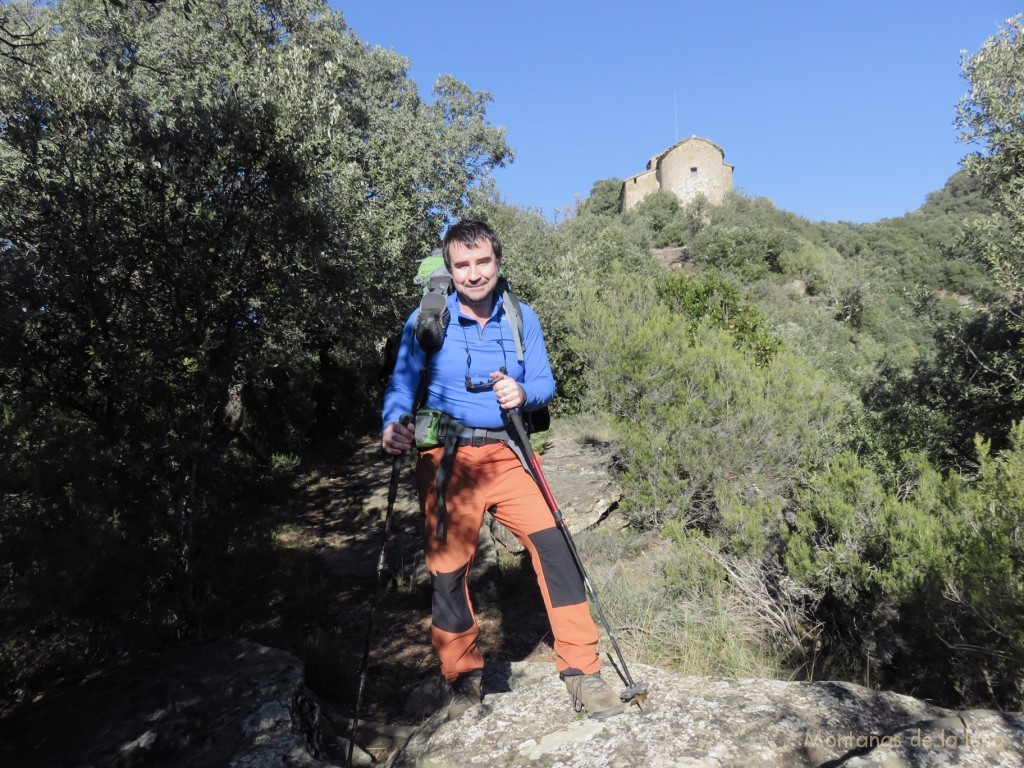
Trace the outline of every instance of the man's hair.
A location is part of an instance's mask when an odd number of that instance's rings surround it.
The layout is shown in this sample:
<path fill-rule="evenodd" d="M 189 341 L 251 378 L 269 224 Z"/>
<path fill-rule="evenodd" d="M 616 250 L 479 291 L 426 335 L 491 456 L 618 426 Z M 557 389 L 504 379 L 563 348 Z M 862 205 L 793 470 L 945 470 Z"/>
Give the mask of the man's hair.
<path fill-rule="evenodd" d="M 486 223 L 476 220 L 463 220 L 450 227 L 444 236 L 442 248 L 444 262 L 447 268 L 451 268 L 450 253 L 450 248 L 453 243 L 458 242 L 469 248 L 473 248 L 479 240 L 485 240 L 490 243 L 497 261 L 502 259 L 502 246 L 500 240 L 493 230 Z"/>

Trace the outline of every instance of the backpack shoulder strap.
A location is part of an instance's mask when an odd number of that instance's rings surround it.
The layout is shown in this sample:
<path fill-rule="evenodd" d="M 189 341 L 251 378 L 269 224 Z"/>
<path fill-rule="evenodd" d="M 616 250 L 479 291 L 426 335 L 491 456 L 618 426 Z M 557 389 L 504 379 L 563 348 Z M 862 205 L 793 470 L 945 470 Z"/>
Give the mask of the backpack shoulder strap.
<path fill-rule="evenodd" d="M 449 274 L 443 265 L 424 278 L 425 288 L 420 302 L 419 311 L 415 324 L 415 338 L 425 352 L 424 364 L 420 374 L 420 379 L 413 405 L 413 413 L 416 413 L 425 401 L 429 380 L 431 359 L 443 344 L 450 317 L 447 301 L 453 285 Z"/>
<path fill-rule="evenodd" d="M 508 317 L 513 332 L 513 336 L 516 348 L 518 362 L 523 363 L 524 357 L 523 319 L 519 300 L 515 293 L 511 291 L 506 280 L 501 277 L 499 287 L 502 293 L 505 311 Z"/>
<path fill-rule="evenodd" d="M 450 317 L 447 305 L 448 296 L 452 289 L 452 281 L 447 271 L 441 268 L 426 279 L 426 287 L 420 301 L 419 310 L 415 323 L 415 338 L 429 355 L 441 349 Z"/>

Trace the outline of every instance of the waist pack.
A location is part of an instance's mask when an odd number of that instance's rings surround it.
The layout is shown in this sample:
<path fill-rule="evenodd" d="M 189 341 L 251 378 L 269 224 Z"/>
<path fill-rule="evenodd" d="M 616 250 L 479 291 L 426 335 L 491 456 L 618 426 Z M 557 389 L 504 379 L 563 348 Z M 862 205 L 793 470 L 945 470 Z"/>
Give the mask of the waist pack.
<path fill-rule="evenodd" d="M 456 446 L 480 446 L 499 442 L 510 443 L 511 437 L 505 428 L 495 429 L 466 427 L 453 418 L 438 410 L 422 408 L 416 413 L 415 426 L 415 445 L 420 450 L 427 450 L 447 443 L 450 438 L 454 437 Z"/>

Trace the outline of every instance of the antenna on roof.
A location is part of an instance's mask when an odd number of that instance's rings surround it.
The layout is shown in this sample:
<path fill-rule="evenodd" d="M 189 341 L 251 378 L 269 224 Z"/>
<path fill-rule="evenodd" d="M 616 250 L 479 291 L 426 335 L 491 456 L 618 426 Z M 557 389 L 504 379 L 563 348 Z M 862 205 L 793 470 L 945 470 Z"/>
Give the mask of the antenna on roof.
<path fill-rule="evenodd" d="M 679 135 L 678 124 L 678 100 L 677 91 L 674 91 L 674 104 L 675 126 L 675 143 L 677 143 Z"/>

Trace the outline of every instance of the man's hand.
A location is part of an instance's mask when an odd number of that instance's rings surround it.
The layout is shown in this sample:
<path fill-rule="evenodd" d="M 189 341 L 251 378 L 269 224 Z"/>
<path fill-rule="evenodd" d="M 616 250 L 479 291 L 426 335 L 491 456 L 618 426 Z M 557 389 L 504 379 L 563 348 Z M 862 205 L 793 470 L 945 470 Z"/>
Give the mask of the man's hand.
<path fill-rule="evenodd" d="M 393 455 L 398 455 L 403 453 L 411 448 L 415 438 L 415 432 L 414 427 L 410 424 L 403 424 L 399 422 L 390 422 L 385 429 L 382 436 L 382 446 L 384 451 Z"/>
<path fill-rule="evenodd" d="M 489 375 L 495 382 L 493 389 L 502 410 L 510 410 L 523 406 L 527 400 L 525 391 L 519 383 L 501 372 L 494 372 Z"/>

